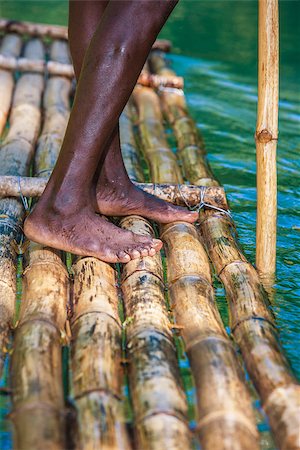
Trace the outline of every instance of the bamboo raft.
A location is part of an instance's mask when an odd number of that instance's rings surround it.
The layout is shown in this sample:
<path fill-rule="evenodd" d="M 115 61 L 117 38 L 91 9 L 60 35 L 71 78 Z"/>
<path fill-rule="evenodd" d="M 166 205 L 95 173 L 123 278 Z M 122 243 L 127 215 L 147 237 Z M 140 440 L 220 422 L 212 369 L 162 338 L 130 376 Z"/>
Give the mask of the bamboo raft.
<path fill-rule="evenodd" d="M 178 221 L 159 228 L 159 234 L 164 243 L 165 254 L 133 260 L 121 267 L 110 265 L 92 257 L 76 257 L 24 240 L 22 225 L 28 206 L 26 198 L 41 195 L 58 155 L 68 119 L 73 92 L 72 71 L 65 27 L 2 21 L 0 27 L 3 33 L 0 50 L 0 131 L 2 135 L 0 154 L 0 373 L 5 360 L 9 359 L 12 409 L 8 417 L 13 425 L 14 448 L 20 450 L 49 449 L 123 449 L 152 450 L 197 448 L 197 440 L 204 450 L 254 450 L 260 447 L 252 401 L 236 346 L 240 348 L 247 371 L 260 398 L 278 449 L 299 450 L 299 413 L 300 391 L 281 348 L 274 318 L 267 295 L 255 270 L 240 249 L 223 189 L 215 179 L 206 159 L 204 144 L 186 105 L 182 81 L 166 64 L 165 53 L 170 47 L 168 42 L 156 42 L 120 121 L 122 150 L 129 177 L 145 190 L 177 204 L 184 204 L 200 211 L 197 226 Z M 189 360 L 196 391 L 196 427 L 189 427 L 188 405 L 178 362 L 176 347 L 179 333 Z M 226 332 L 216 304 L 212 280 L 214 272 L 225 288 L 230 314 L 231 338 Z M 119 221 L 122 227 L 144 235 L 155 235 L 153 225 L 142 217 L 130 216 Z M 23 291 L 20 312 L 16 305 L 17 256 L 23 254 Z M 166 137 L 165 124 L 172 129 L 177 143 L 177 154 L 172 153 Z M 144 180 L 141 159 L 149 166 L 150 180 Z M 132 413 L 126 414 L 125 406 L 129 402 Z M 128 383 L 129 398 L 123 392 Z"/>

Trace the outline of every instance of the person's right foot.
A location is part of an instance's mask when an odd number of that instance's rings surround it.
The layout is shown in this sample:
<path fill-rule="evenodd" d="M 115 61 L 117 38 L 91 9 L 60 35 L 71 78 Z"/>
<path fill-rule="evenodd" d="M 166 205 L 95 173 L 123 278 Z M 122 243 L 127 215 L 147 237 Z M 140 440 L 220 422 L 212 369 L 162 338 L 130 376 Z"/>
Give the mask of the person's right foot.
<path fill-rule="evenodd" d="M 143 256 L 153 256 L 162 248 L 162 241 L 149 237 L 136 234 L 129 231 L 122 230 L 88 208 L 82 208 L 80 211 L 73 214 L 65 214 L 59 213 L 49 206 L 45 207 L 42 202 L 37 204 L 35 208 L 25 221 L 24 226 L 24 232 L 27 238 L 35 242 L 64 251 L 83 256 L 93 256 L 98 258 L 105 262 L 114 263 L 118 262 L 125 263 L 133 259 Z"/>

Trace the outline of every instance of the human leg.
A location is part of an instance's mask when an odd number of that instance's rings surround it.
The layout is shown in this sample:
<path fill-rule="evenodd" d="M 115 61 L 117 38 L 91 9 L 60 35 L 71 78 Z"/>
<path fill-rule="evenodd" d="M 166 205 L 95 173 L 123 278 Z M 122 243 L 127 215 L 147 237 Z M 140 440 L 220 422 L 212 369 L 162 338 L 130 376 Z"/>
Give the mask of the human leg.
<path fill-rule="evenodd" d="M 161 242 L 121 230 L 95 214 L 91 206 L 95 195 L 94 188 L 94 180 L 98 165 L 105 154 L 107 145 L 118 122 L 119 117 L 131 93 L 153 43 L 157 35 L 176 3 L 172 1 L 157 1 L 154 9 L 152 1 L 132 1 L 110 1 L 100 22 L 92 38 L 84 59 L 73 107 L 60 154 L 56 165 L 45 191 L 33 212 L 25 221 L 25 232 L 30 239 L 64 250 L 80 254 L 96 256 L 108 262 L 125 261 L 139 256 L 147 251 L 151 254 L 161 247 Z"/>
<path fill-rule="evenodd" d="M 96 190 L 97 208 L 102 214 L 110 216 L 122 216 L 132 214 L 140 215 L 162 223 L 167 223 L 178 220 L 192 222 L 197 219 L 197 213 L 191 213 L 186 208 L 182 208 L 163 201 L 154 196 L 146 193 L 134 185 L 130 180 L 123 162 L 120 145 L 118 125 L 113 132 L 104 161 L 100 161 L 99 166 L 99 177 Z M 71 54 L 77 80 L 79 79 L 85 53 L 88 47 L 94 32 L 105 11 L 109 1 L 95 1 L 87 0 L 83 2 L 71 0 L 69 11 L 69 39 Z"/>

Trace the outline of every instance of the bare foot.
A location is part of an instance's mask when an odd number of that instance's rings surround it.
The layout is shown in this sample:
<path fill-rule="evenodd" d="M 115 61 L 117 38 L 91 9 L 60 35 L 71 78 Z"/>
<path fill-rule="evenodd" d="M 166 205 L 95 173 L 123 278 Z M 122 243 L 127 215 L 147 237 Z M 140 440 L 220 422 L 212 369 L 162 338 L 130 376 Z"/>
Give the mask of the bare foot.
<path fill-rule="evenodd" d="M 93 256 L 107 262 L 113 263 L 120 262 L 125 263 L 132 259 L 138 258 L 142 256 L 153 256 L 163 246 L 161 241 L 150 237 L 138 235 L 121 229 L 109 222 L 104 218 L 96 214 L 89 208 L 82 208 L 74 214 L 64 214 L 60 213 L 52 207 L 46 206 L 42 202 L 37 204 L 33 211 L 26 220 L 24 226 L 25 235 L 31 240 L 54 248 L 70 252 L 74 254 L 85 256 Z"/>
<path fill-rule="evenodd" d="M 104 180 L 100 177 L 97 186 L 96 196 L 98 209 L 103 214 L 107 216 L 117 216 L 138 215 L 155 221 L 161 223 L 168 223 L 176 221 L 183 221 L 191 223 L 195 222 L 198 218 L 198 213 L 190 211 L 186 208 L 174 205 L 158 198 L 140 189 L 129 180 L 125 179 L 120 182 L 120 179 L 113 181 Z"/>

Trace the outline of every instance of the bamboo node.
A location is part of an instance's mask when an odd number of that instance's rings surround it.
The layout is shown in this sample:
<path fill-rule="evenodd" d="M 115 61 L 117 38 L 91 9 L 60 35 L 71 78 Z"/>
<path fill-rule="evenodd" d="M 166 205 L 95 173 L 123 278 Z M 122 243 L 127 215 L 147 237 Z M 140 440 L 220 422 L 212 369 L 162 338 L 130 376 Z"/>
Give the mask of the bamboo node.
<path fill-rule="evenodd" d="M 257 132 L 256 133 L 255 138 L 258 142 L 263 143 L 267 143 L 271 141 L 272 140 L 278 140 L 278 137 L 273 137 L 271 132 L 269 130 L 265 129 L 262 130 Z"/>

